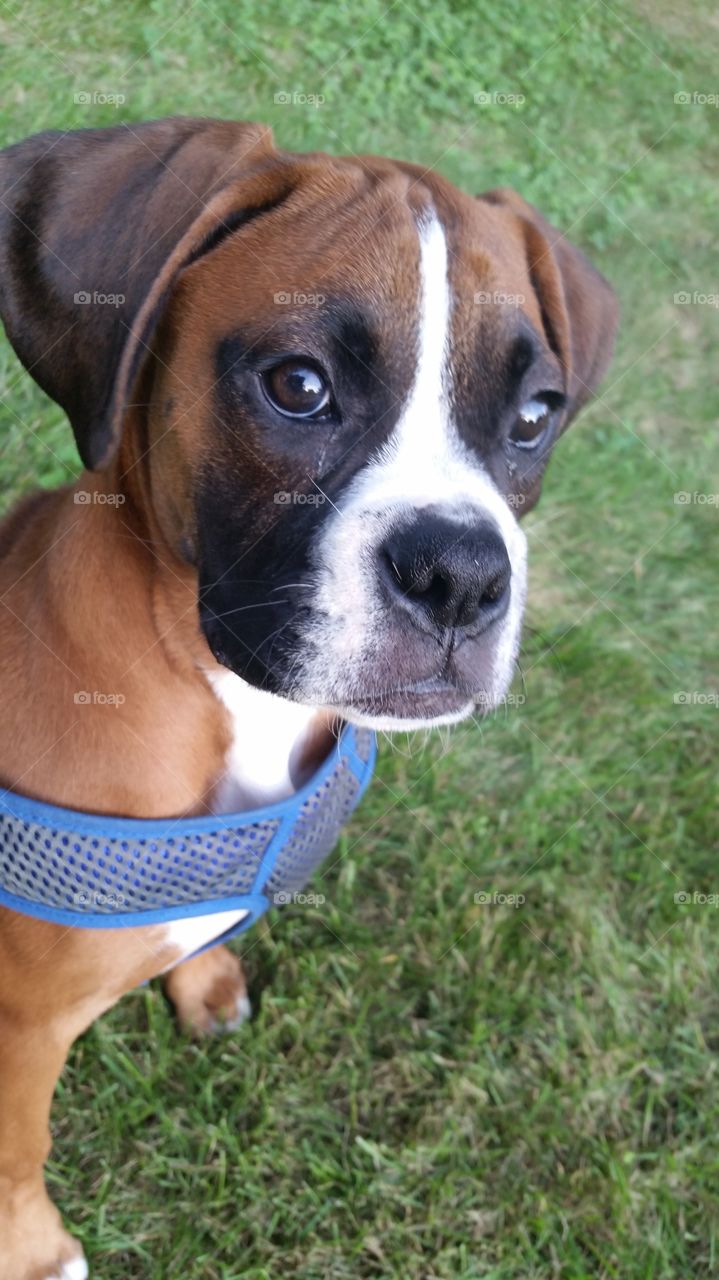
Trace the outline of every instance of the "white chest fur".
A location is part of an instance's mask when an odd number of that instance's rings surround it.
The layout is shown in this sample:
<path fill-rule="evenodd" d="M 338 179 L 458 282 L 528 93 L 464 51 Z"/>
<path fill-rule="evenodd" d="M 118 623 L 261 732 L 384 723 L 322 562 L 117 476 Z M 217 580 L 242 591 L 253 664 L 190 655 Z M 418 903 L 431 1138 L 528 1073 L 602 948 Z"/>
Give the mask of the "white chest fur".
<path fill-rule="evenodd" d="M 229 671 L 217 671 L 207 676 L 216 694 L 229 712 L 232 726 L 232 739 L 226 762 L 226 773 L 219 782 L 213 801 L 214 812 L 237 812 L 284 799 L 296 789 L 292 779 L 312 724 L 317 718 L 317 709 L 300 705 L 254 688 Z"/>
<path fill-rule="evenodd" d="M 288 798 L 305 779 L 296 780 L 298 763 L 317 717 L 317 710 L 299 705 L 253 688 L 231 672 L 219 670 L 207 673 L 210 684 L 229 714 L 232 734 L 223 776 L 219 780 L 211 801 L 215 813 L 240 812 Z M 178 948 L 178 955 L 172 966 L 241 921 L 246 913 L 240 911 L 219 913 L 174 921 L 167 927 L 164 942 Z"/>

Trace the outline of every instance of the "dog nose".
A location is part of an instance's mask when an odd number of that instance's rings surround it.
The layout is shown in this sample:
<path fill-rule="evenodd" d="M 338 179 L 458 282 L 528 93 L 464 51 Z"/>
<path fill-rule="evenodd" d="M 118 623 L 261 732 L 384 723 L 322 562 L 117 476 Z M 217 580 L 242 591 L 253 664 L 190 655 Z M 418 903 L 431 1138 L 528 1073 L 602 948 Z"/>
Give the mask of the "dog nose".
<path fill-rule="evenodd" d="M 505 544 L 496 527 L 490 522 L 467 525 L 436 516 L 421 518 L 391 535 L 380 548 L 381 574 L 393 600 L 412 614 L 419 623 L 430 621 L 440 628 L 467 628 L 476 624 L 483 630 L 505 613 L 508 605 L 511 568 Z"/>

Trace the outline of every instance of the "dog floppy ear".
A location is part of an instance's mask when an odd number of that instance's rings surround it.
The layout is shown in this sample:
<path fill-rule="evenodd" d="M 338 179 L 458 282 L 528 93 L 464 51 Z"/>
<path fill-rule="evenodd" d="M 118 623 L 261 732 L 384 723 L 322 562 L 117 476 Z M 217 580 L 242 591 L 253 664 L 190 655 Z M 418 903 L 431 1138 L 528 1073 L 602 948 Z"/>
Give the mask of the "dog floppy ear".
<path fill-rule="evenodd" d="M 607 281 L 589 262 L 581 251 L 574 246 L 531 205 L 510 188 L 498 188 L 482 194 L 479 199 L 504 208 L 517 219 L 524 242 L 530 279 L 539 303 L 546 339 L 563 366 L 567 380 L 568 410 L 565 422 L 569 422 L 598 386 L 610 362 L 619 315 L 616 295 Z"/>
<path fill-rule="evenodd" d="M 132 126 L 36 135 L 0 153 L 0 254 L 4 263 L 0 285 L 0 312 L 15 352 L 43 390 L 62 406 L 71 422 L 83 464 L 94 470 L 110 461 L 119 441 L 123 416 L 164 304 L 179 271 L 252 216 L 280 200 L 271 130 L 259 125 L 179 118 Z"/>

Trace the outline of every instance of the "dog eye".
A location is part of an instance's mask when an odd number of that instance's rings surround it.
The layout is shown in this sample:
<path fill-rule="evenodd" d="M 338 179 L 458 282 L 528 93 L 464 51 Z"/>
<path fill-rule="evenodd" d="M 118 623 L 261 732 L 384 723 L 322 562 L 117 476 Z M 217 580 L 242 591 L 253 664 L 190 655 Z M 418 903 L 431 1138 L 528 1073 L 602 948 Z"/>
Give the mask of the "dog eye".
<path fill-rule="evenodd" d="M 522 406 L 510 432 L 510 439 L 515 446 L 525 449 L 533 449 L 539 445 L 552 419 L 554 411 L 563 398 L 555 393 L 546 393 L 531 398 Z"/>
<path fill-rule="evenodd" d="M 330 404 L 330 388 L 324 376 L 316 366 L 304 360 L 294 359 L 283 362 L 261 374 L 264 392 L 273 407 L 286 416 L 296 418 L 317 418 Z"/>

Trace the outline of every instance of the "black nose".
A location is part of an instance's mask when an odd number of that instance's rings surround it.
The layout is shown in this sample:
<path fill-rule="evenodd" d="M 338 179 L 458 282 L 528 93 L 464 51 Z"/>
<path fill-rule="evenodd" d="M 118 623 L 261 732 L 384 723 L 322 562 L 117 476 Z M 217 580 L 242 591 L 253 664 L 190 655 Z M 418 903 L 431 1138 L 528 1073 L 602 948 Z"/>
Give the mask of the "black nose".
<path fill-rule="evenodd" d="M 503 615 L 508 606 L 511 568 L 505 544 L 496 527 L 488 522 L 469 526 L 436 516 L 426 516 L 390 536 L 380 549 L 381 575 L 395 602 L 414 615 L 417 622 L 426 625 L 428 621 L 441 628 L 465 628 L 478 624 L 480 631 Z"/>

